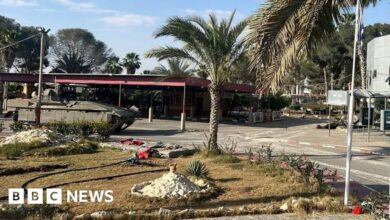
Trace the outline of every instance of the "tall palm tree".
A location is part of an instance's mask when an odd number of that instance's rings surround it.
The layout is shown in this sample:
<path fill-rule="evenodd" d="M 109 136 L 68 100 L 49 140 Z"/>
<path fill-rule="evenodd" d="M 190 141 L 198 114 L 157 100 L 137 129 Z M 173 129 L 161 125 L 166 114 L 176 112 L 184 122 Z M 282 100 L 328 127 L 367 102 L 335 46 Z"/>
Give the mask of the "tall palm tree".
<path fill-rule="evenodd" d="M 171 59 L 167 59 L 168 65 L 168 67 L 165 66 L 160 64 L 160 66 L 156 67 L 152 72 L 155 74 L 161 75 L 176 76 L 192 76 L 196 69 L 192 69 L 190 63 L 189 63 L 182 59 L 178 58 L 169 58 Z"/>
<path fill-rule="evenodd" d="M 207 73 L 210 80 L 209 89 L 211 101 L 209 129 L 208 146 L 209 150 L 219 152 L 217 141 L 218 127 L 219 120 L 218 115 L 220 108 L 221 98 L 221 94 L 223 87 L 223 83 L 227 81 L 231 72 L 231 68 L 240 57 L 245 49 L 245 45 L 243 41 L 240 37 L 247 25 L 247 20 L 242 21 L 235 25 L 232 24 L 235 13 L 232 13 L 230 17 L 219 21 L 214 14 L 210 14 L 208 21 L 198 16 L 182 17 L 172 17 L 168 20 L 167 24 L 162 27 L 155 33 L 155 37 L 170 36 L 182 42 L 183 46 L 179 48 L 167 46 L 152 50 L 147 53 L 147 57 L 156 57 L 160 60 L 171 58 L 179 58 L 191 61 Z"/>
<path fill-rule="evenodd" d="M 109 57 L 105 66 L 105 71 L 106 73 L 119 74 L 122 72 L 122 67 L 119 62 L 120 58 L 116 56 L 112 56 L 110 57 Z"/>
<path fill-rule="evenodd" d="M 246 40 L 251 46 L 250 50 L 251 58 L 251 69 L 257 73 L 258 87 L 259 91 L 268 91 L 276 88 L 289 69 L 291 68 L 309 52 L 317 46 L 321 41 L 329 36 L 335 29 L 335 25 L 340 21 L 343 13 L 347 12 L 355 1 L 349 0 L 268 0 L 267 3 L 253 15 L 249 25 L 250 30 Z M 375 3 L 378 0 L 363 0 L 361 5 L 366 6 L 371 3 Z"/>
<path fill-rule="evenodd" d="M 126 69 L 126 73 L 129 74 L 135 74 L 136 70 L 140 68 L 141 64 L 140 60 L 139 55 L 133 52 L 131 53 L 126 54 L 125 58 L 123 58 L 122 66 Z"/>

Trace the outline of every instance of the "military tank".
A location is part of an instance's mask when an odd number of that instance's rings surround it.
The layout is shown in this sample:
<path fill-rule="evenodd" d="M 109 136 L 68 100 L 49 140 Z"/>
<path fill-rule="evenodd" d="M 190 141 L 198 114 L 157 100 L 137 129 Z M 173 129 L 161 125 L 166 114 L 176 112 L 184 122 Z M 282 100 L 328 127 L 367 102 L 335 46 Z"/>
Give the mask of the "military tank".
<path fill-rule="evenodd" d="M 103 103 L 92 101 L 73 101 L 59 100 L 56 92 L 51 89 L 46 89 L 43 93 L 42 97 L 41 112 L 41 117 L 40 122 L 43 124 L 55 121 L 61 121 L 70 122 L 86 120 L 98 122 L 102 121 L 111 123 L 113 130 L 120 131 L 125 129 L 134 123 L 138 108 L 132 107 L 129 109 Z M 37 97 L 33 94 L 32 99 L 25 99 L 19 98 L 6 100 L 3 104 L 3 111 L 6 117 L 11 117 L 16 121 L 21 121 L 29 123 L 35 122 L 35 110 L 37 101 Z"/>

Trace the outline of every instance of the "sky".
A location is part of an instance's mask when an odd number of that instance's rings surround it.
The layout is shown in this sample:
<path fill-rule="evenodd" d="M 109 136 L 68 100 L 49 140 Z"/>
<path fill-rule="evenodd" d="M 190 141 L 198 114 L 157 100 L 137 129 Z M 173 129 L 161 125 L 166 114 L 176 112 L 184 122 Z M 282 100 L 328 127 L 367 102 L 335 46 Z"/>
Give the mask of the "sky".
<path fill-rule="evenodd" d="M 158 28 L 165 24 L 168 17 L 175 16 L 197 15 L 206 16 L 211 12 L 215 13 L 219 18 L 227 17 L 232 11 L 236 10 L 236 19 L 240 20 L 252 14 L 263 4 L 264 0 L 0 0 L 0 15 L 12 18 L 24 26 L 39 26 L 51 29 L 50 34 L 54 34 L 57 30 L 65 28 L 82 28 L 87 29 L 93 33 L 97 39 L 106 43 L 109 48 L 111 48 L 116 55 L 122 58 L 127 52 L 135 52 L 141 55 L 141 59 L 142 65 L 140 71 L 147 69 L 152 69 L 159 64 L 156 59 L 146 59 L 144 56 L 145 52 L 153 48 L 166 45 L 176 44 L 171 38 L 162 38 L 154 39 L 153 34 Z M 390 23 L 390 1 L 386 0 L 382 0 L 375 7 L 371 7 L 365 10 L 364 15 L 364 21 L 365 25 L 376 23 Z"/>

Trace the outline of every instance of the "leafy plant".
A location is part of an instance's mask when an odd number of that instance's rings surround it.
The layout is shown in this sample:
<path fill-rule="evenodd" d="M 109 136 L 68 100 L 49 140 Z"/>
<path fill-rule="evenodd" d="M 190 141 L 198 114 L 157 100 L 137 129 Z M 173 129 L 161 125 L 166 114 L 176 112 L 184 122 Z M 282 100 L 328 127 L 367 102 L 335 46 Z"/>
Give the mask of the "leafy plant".
<path fill-rule="evenodd" d="M 5 156 L 8 158 L 17 157 L 21 156 L 26 153 L 32 150 L 44 147 L 41 142 L 32 142 L 28 143 L 20 143 L 6 144 L 1 147 L 0 148 L 0 155 Z"/>
<path fill-rule="evenodd" d="M 101 121 L 103 122 L 98 122 L 93 124 L 94 130 L 98 135 L 98 139 L 101 141 L 105 141 L 109 139 L 109 138 L 112 133 L 112 127 L 110 123 Z"/>
<path fill-rule="evenodd" d="M 222 154 L 227 154 L 225 155 L 233 156 L 236 151 L 237 146 L 237 142 L 236 141 L 235 142 L 233 138 L 229 137 L 227 141 L 223 144 L 221 144 L 220 143 L 219 148 L 222 152 Z"/>
<path fill-rule="evenodd" d="M 207 167 L 206 169 L 206 165 L 202 162 L 198 160 L 195 160 L 191 161 L 189 165 L 188 165 L 186 169 L 186 173 L 191 176 L 194 176 L 200 178 L 207 178 L 209 173 Z"/>
<path fill-rule="evenodd" d="M 69 127 L 70 133 L 78 136 L 81 137 L 85 138 L 89 136 L 93 133 L 94 128 L 93 127 L 93 123 L 88 121 L 82 120 L 84 121 L 76 121 L 70 124 Z"/>
<path fill-rule="evenodd" d="M 257 152 L 258 155 L 257 159 L 258 161 L 256 162 L 262 162 L 271 163 L 272 161 L 272 156 L 273 150 L 271 146 L 272 145 L 262 145 L 260 149 Z"/>
<path fill-rule="evenodd" d="M 10 128 L 13 132 L 19 132 L 23 130 L 24 126 L 23 122 L 21 121 L 13 121 L 15 122 L 11 123 Z"/>
<path fill-rule="evenodd" d="M 364 213 L 368 213 L 372 214 L 378 219 L 389 219 L 390 215 L 385 212 L 385 210 L 389 210 L 387 209 L 390 207 L 385 207 L 385 203 L 389 206 L 390 196 L 387 192 L 383 192 L 381 193 L 373 193 L 369 194 L 361 204 L 364 211 Z"/>
<path fill-rule="evenodd" d="M 55 121 L 48 123 L 48 127 L 53 131 L 61 134 L 66 135 L 70 133 L 70 128 L 69 124 L 64 121 Z"/>

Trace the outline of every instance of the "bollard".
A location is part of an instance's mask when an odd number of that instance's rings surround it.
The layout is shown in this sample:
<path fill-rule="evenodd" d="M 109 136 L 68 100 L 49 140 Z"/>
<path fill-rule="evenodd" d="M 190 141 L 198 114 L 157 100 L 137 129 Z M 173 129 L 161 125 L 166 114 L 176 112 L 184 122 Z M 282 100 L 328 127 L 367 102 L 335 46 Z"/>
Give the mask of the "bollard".
<path fill-rule="evenodd" d="M 153 108 L 150 107 L 149 110 L 149 122 L 150 124 L 153 120 Z"/>
<path fill-rule="evenodd" d="M 186 117 L 186 113 L 181 113 L 181 131 L 185 131 L 185 127 Z"/>

